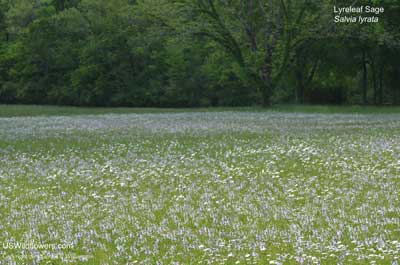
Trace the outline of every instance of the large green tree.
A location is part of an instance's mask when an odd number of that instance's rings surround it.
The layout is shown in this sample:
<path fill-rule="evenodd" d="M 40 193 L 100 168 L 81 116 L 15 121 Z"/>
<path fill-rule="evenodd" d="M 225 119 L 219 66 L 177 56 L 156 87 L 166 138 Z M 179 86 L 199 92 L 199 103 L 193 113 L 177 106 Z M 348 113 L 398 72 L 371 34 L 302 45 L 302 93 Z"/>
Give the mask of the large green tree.
<path fill-rule="evenodd" d="M 193 5 L 193 11 L 198 13 L 197 21 L 194 25 L 194 32 L 200 36 L 205 36 L 220 44 L 236 61 L 242 73 L 239 74 L 254 86 L 260 94 L 262 105 L 266 106 L 271 104 L 271 97 L 283 75 L 289 68 L 295 47 L 305 40 L 307 33 L 304 29 L 305 25 L 310 25 L 314 18 L 306 13 L 315 8 L 315 4 L 311 1 L 272 0 L 268 1 L 248 0 L 225 1 L 209 0 L 197 0 Z"/>
<path fill-rule="evenodd" d="M 400 52 L 399 3 L 393 0 L 358 0 L 354 4 L 380 6 L 385 8 L 385 13 L 379 15 L 380 23 L 333 23 L 333 5 L 347 6 L 350 2 L 342 0 L 97 0 L 0 0 L 0 103 L 27 103 L 120 106 L 153 106 L 268 105 L 277 102 L 356 104 L 400 104 L 399 71 Z"/>

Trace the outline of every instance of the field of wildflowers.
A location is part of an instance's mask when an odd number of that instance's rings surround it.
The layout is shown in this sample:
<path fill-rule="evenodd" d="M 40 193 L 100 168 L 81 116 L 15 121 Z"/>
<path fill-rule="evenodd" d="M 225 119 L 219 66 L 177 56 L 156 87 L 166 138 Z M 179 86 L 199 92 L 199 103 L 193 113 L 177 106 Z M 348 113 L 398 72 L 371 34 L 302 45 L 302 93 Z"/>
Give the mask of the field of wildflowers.
<path fill-rule="evenodd" d="M 0 264 L 154 264 L 399 264 L 400 254 L 400 114 L 305 114 L 270 112 L 225 112 L 184 113 L 110 114 L 95 115 L 20 117 L 0 118 Z M 31 247 L 25 242 L 32 242 L 37 246 Z M 40 244 L 53 246 L 40 248 Z"/>

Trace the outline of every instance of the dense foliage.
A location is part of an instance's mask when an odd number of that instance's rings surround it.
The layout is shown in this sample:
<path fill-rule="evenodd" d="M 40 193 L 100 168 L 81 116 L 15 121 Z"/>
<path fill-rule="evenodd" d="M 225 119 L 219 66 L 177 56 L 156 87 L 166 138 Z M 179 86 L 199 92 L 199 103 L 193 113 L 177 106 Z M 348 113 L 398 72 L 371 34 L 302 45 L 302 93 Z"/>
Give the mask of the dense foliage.
<path fill-rule="evenodd" d="M 378 15 L 380 23 L 333 23 L 333 5 L 346 6 L 349 1 L 315 0 L 112 0 L 0 0 L 0 103 L 23 103 L 104 106 L 176 106 L 269 105 L 276 102 L 355 104 L 400 104 L 400 4 L 395 0 L 356 1 L 359 5 L 363 4 L 384 7 L 385 13 Z"/>

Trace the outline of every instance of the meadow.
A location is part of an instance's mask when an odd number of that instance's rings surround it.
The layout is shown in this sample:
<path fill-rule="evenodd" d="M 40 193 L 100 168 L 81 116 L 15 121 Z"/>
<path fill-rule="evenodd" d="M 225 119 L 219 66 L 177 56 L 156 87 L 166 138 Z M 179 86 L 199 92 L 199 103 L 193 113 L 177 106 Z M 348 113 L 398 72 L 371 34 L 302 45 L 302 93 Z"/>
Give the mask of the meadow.
<path fill-rule="evenodd" d="M 58 112 L 52 108 L 0 106 L 0 164 L 0 264 L 398 264 L 400 257 L 400 111 L 354 111 L 302 109 L 278 108 L 273 111 L 242 109 L 171 111 L 116 110 L 109 113 L 103 109 L 81 111 L 77 108 Z M 47 248 L 17 246 L 27 242 L 70 246 Z"/>

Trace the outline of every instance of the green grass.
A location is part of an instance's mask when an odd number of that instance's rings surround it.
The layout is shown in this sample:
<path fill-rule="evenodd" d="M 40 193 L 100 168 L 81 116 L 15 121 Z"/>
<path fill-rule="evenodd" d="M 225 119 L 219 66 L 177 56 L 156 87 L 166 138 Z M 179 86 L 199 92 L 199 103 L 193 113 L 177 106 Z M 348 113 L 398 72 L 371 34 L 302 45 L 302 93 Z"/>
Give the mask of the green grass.
<path fill-rule="evenodd" d="M 0 117 L 40 116 L 60 116 L 83 115 L 119 114 L 139 113 L 172 113 L 195 112 L 216 112 L 235 111 L 268 112 L 272 111 L 276 112 L 301 113 L 312 113 L 333 114 L 337 113 L 344 114 L 375 114 L 373 113 L 381 114 L 400 113 L 400 106 L 359 106 L 307 105 L 275 105 L 269 108 L 253 107 L 221 107 L 199 108 L 132 108 L 122 107 L 118 108 L 94 107 L 82 107 L 60 106 L 30 105 L 0 105 Z"/>
<path fill-rule="evenodd" d="M 93 109 L 23 106 L 14 108 L 9 115 L 36 113 L 43 116 L 0 119 L 0 264 L 155 264 L 159 262 L 167 264 L 319 264 L 391 264 L 400 260 L 400 200 L 398 194 L 400 187 L 400 114 L 374 115 L 349 107 L 349 111 L 362 112 L 366 115 L 316 115 L 289 113 L 300 107 L 282 106 L 273 108 L 287 113 L 250 108 L 236 109 L 232 112 L 178 110 L 168 114 L 158 109 Z M 37 244 L 70 244 L 72 248 L 63 250 L 11 249 L 3 247 L 5 242 L 23 243 L 33 241 Z M 335 107 L 301 107 L 303 111 L 326 111 L 337 113 Z M 112 111 L 138 113 L 142 115 L 100 115 Z M 99 114 L 91 116 L 73 116 L 76 114 Z M 63 112 L 68 116 L 53 116 Z"/>
<path fill-rule="evenodd" d="M 61 106 L 32 105 L 0 105 L 0 117 L 7 117 L 30 116 L 60 116 L 83 115 L 89 115 L 112 114 L 142 113 L 177 112 L 182 110 L 176 109 L 168 109 L 146 108 L 116 108 L 94 107 L 83 107 Z"/>
<path fill-rule="evenodd" d="M 312 113 L 331 114 L 381 114 L 400 113 L 400 106 L 362 106 L 358 105 L 350 106 L 323 105 L 280 105 L 272 108 L 277 111 L 286 112 Z"/>

